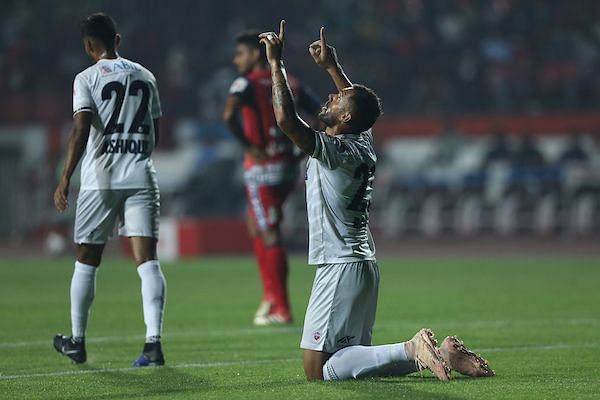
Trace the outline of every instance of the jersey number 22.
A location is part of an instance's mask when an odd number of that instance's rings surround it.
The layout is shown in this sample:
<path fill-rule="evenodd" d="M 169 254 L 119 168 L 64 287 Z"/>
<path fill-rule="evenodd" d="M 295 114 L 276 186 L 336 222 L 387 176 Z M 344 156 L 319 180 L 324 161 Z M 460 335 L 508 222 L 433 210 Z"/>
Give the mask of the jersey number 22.
<path fill-rule="evenodd" d="M 124 133 L 124 124 L 116 122 L 118 121 L 125 98 L 126 87 L 121 83 L 117 81 L 111 81 L 102 88 L 101 96 L 102 100 L 110 100 L 113 96 L 113 92 L 116 96 L 115 107 L 103 133 L 105 135 L 109 135 L 115 133 Z M 139 80 L 134 80 L 129 87 L 128 96 L 137 96 L 141 90 L 142 99 L 127 133 L 132 133 L 149 134 L 149 126 L 141 123 L 144 123 L 148 109 L 150 91 L 146 82 Z"/>

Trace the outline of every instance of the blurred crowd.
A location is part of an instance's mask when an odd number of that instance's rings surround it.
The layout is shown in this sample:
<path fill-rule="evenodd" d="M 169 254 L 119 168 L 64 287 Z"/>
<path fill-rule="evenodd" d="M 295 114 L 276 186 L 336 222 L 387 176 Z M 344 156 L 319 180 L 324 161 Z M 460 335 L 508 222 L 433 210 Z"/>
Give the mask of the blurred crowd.
<path fill-rule="evenodd" d="M 373 226 L 393 238 L 405 233 L 484 232 L 600 232 L 600 144 L 596 122 L 585 123 L 585 128 L 568 127 L 552 136 L 542 128 L 527 136 L 528 127 L 506 127 L 507 134 L 478 130 L 478 139 L 457 131 L 451 118 L 481 113 L 490 118 L 523 114 L 563 117 L 573 111 L 593 111 L 600 106 L 600 0 L 305 0 L 301 1 L 247 0 L 196 1 L 190 0 L 87 0 L 81 1 L 3 0 L 0 16 L 0 188 L 11 194 L 0 200 L 0 237 L 25 237 L 44 226 L 69 225 L 71 216 L 54 214 L 50 200 L 71 120 L 71 89 L 74 76 L 91 63 L 83 51 L 79 22 L 89 14 L 102 10 L 115 18 L 123 38 L 120 54 L 144 64 L 157 75 L 164 113 L 161 146 L 154 156 L 160 176 L 163 216 L 243 216 L 240 152 L 220 118 L 230 85 L 237 75 L 231 63 L 237 33 L 249 29 L 274 29 L 282 17 L 289 21 L 285 55 L 288 70 L 324 99 L 333 86 L 308 55 L 307 45 L 317 38 L 319 27 L 326 25 L 328 40 L 337 47 L 342 63 L 352 79 L 372 87 L 381 95 L 387 116 L 425 116 L 426 121 L 446 119 L 444 128 L 433 137 L 418 137 L 411 126 L 402 129 L 412 137 L 395 137 L 401 128 L 388 125 L 387 139 L 378 141 L 380 159 Z M 301 189 L 291 201 L 287 230 L 305 227 L 304 201 Z"/>
<path fill-rule="evenodd" d="M 435 138 L 412 140 L 394 139 L 387 143 L 381 154 L 383 158 L 377 181 L 385 188 L 376 201 L 381 228 L 392 237 L 402 233 L 420 232 L 430 236 L 448 233 L 472 234 L 486 232 L 505 234 L 525 233 L 550 234 L 587 234 L 600 231 L 600 136 L 576 133 L 554 136 L 535 136 L 527 134 L 509 135 L 500 130 L 486 137 L 465 137 L 450 124 Z"/>
<path fill-rule="evenodd" d="M 386 0 L 366 1 L 358 0 L 252 1 L 236 0 L 210 1 L 122 1 L 118 0 L 67 2 L 4 0 L 0 12 L 0 89 L 6 102 L 14 94 L 54 97 L 59 102 L 68 104 L 73 76 L 90 63 L 82 52 L 78 23 L 86 14 L 102 10 L 114 16 L 124 37 L 122 55 L 141 61 L 157 74 L 166 110 L 173 117 L 197 117 L 205 120 L 218 119 L 225 90 L 235 74 L 230 65 L 235 33 L 248 28 L 273 29 L 281 16 L 288 19 L 290 32 L 287 50 L 288 66 L 294 73 L 324 96 L 329 86 L 308 57 L 305 46 L 316 38 L 319 26 L 327 25 L 330 41 L 338 47 L 342 60 L 353 78 L 373 87 L 381 94 L 387 114 L 451 112 L 530 112 L 591 109 L 600 105 L 600 2 L 592 0 Z"/>

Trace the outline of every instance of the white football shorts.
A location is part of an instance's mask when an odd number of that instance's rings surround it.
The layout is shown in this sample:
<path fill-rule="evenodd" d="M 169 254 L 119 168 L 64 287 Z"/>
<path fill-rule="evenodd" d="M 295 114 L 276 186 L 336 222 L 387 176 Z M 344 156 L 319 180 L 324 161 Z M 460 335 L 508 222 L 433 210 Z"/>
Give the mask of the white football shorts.
<path fill-rule="evenodd" d="M 113 233 L 117 221 L 119 222 L 118 229 L 119 236 L 134 237 L 152 237 L 158 239 L 160 208 L 160 195 L 157 189 L 124 189 L 122 190 L 86 190 L 80 191 L 77 201 L 74 234 L 74 242 L 80 244 L 104 244 Z"/>
<path fill-rule="evenodd" d="M 355 345 L 371 345 L 372 335 L 372 330 L 375 320 L 380 276 L 378 266 L 375 261 L 362 261 L 356 262 L 318 265 L 306 313 L 301 344 L 301 348 L 329 353 L 333 353 L 345 347 Z"/>

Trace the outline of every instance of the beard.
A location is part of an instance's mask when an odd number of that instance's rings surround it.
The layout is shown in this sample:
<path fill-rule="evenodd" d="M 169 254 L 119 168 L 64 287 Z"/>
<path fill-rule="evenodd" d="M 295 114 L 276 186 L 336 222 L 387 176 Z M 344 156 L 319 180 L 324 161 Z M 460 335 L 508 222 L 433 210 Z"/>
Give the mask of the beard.
<path fill-rule="evenodd" d="M 324 123 L 327 127 L 332 127 L 336 125 L 337 124 L 337 120 L 336 116 L 329 110 L 328 109 L 321 111 L 318 115 L 318 119 Z"/>

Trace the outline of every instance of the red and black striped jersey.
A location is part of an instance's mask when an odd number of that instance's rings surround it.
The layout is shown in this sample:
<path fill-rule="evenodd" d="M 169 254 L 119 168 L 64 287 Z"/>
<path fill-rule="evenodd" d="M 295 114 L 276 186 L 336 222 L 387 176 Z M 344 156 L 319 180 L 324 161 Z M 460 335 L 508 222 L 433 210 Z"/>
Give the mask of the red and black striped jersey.
<path fill-rule="evenodd" d="M 263 163 L 284 162 L 296 163 L 298 155 L 292 142 L 278 129 L 272 106 L 272 83 L 270 69 L 261 69 L 247 74 L 234 80 L 230 88 L 229 94 L 239 96 L 242 102 L 241 111 L 242 123 L 246 139 L 253 145 L 265 150 L 269 158 Z M 308 91 L 300 85 L 299 81 L 291 76 L 287 77 L 298 106 L 303 110 L 309 113 L 316 113 L 320 106 L 318 100 Z M 248 156 L 245 161 L 245 166 L 250 167 L 255 163 Z"/>

